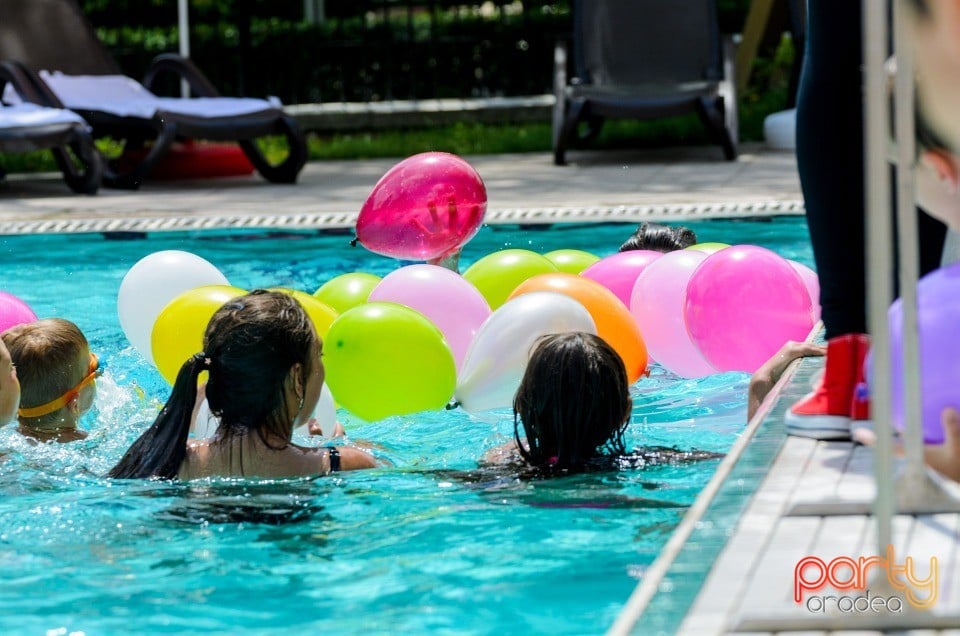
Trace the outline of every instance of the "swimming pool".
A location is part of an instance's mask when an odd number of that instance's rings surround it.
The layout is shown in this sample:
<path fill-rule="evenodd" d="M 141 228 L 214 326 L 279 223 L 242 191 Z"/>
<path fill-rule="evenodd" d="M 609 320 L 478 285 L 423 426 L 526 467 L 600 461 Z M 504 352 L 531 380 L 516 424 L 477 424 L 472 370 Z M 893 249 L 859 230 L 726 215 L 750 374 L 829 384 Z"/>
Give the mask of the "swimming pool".
<path fill-rule="evenodd" d="M 161 377 L 126 343 L 116 316 L 116 296 L 123 274 L 142 256 L 161 249 L 185 249 L 212 261 L 239 287 L 286 286 L 311 291 L 337 274 L 358 270 L 384 275 L 398 263 L 348 246 L 349 236 L 314 232 L 153 234 L 146 240 L 112 240 L 98 235 L 0 237 L 0 253 L 5 266 L 0 287 L 25 299 L 41 317 L 62 316 L 77 322 L 106 364 L 95 411 L 85 419 L 91 438 L 68 446 L 29 447 L 8 427 L 0 432 L 0 557 L 5 566 L 0 594 L 0 632 L 9 633 L 227 632 L 232 633 L 317 632 L 598 633 L 605 630 L 715 467 L 716 461 L 523 483 L 506 476 L 476 471 L 476 458 L 512 431 L 510 413 L 500 411 L 476 420 L 459 411 L 423 414 L 364 425 L 341 412 L 351 437 L 373 440 L 394 467 L 315 480 L 202 484 L 111 483 L 100 478 L 155 415 L 168 390 Z M 652 376 L 633 386 L 634 412 L 627 442 L 726 451 L 744 425 L 746 374 L 724 374 L 698 380 L 680 380 L 655 367 Z M 633 227 L 621 225 L 578 225 L 536 229 L 507 226 L 487 227 L 466 247 L 462 267 L 497 248 L 523 247 L 542 252 L 569 246 L 603 255 L 612 253 Z M 759 244 L 811 266 L 805 220 L 785 217 L 768 221 L 690 223 L 702 240 Z"/>

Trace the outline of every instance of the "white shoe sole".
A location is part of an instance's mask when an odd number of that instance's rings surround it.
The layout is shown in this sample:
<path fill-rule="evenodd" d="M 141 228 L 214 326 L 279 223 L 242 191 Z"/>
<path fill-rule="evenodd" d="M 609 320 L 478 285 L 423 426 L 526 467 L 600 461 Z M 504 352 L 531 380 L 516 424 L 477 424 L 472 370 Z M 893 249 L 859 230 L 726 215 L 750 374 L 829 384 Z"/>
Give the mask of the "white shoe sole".
<path fill-rule="evenodd" d="M 788 434 L 798 436 L 826 440 L 837 440 L 850 439 L 851 431 L 851 418 L 844 416 L 820 415 L 814 416 L 798 415 L 788 410 L 784 418 Z"/>

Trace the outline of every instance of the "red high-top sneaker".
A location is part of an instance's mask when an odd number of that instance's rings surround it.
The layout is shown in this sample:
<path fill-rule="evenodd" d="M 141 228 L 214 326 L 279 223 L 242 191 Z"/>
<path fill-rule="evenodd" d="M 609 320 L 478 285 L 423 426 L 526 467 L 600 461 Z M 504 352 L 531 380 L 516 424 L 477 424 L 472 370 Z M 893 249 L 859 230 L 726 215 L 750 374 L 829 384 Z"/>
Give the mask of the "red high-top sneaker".
<path fill-rule="evenodd" d="M 829 339 L 823 378 L 814 390 L 791 407 L 785 416 L 788 434 L 821 439 L 849 439 L 856 394 L 855 389 L 863 379 L 863 367 L 869 344 L 869 337 L 863 334 L 849 334 Z M 863 418 L 862 405 L 858 400 L 857 415 Z"/>

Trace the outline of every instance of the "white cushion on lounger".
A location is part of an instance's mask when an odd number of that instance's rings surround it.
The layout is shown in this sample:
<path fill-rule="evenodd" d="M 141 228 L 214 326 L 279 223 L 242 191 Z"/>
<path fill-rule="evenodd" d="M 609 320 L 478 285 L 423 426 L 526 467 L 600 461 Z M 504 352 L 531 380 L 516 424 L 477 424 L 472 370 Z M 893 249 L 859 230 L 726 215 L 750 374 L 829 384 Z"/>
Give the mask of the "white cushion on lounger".
<path fill-rule="evenodd" d="M 26 128 L 45 125 L 65 123 L 77 123 L 86 125 L 85 121 L 77 114 L 65 109 L 43 107 L 32 103 L 21 103 L 13 105 L 0 107 L 0 128 L 4 129 L 21 128 Z"/>
<path fill-rule="evenodd" d="M 66 107 L 76 110 L 94 110 L 120 116 L 151 118 L 159 111 L 206 118 L 229 117 L 254 113 L 274 108 L 278 105 L 262 99 L 221 97 L 211 98 L 178 98 L 158 97 L 134 80 L 123 75 L 77 76 L 56 72 L 40 71 L 41 77 Z"/>

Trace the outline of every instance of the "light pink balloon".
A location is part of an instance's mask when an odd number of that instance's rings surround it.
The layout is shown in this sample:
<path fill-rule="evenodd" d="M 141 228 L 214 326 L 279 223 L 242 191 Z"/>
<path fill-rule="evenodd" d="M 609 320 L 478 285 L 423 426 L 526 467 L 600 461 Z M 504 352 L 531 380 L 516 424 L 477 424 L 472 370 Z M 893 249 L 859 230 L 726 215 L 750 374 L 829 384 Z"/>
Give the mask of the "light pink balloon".
<path fill-rule="evenodd" d="M 788 340 L 804 340 L 813 326 L 810 296 L 800 276 L 787 261 L 772 251 L 757 246 L 737 245 L 719 251 L 707 257 L 690 278 L 687 288 L 684 314 L 689 334 L 707 361 L 718 370 L 754 372 Z"/>
<path fill-rule="evenodd" d="M 814 323 L 820 320 L 821 314 L 819 277 L 816 272 L 810 268 L 796 261 L 788 259 L 788 262 L 801 277 L 810 296 L 812 307 L 812 318 Z"/>
<path fill-rule="evenodd" d="M 0 333 L 16 325 L 33 322 L 37 320 L 37 316 L 33 311 L 23 300 L 12 294 L 0 291 Z"/>
<path fill-rule="evenodd" d="M 630 250 L 605 257 L 584 270 L 580 275 L 593 280 L 599 283 L 614 293 L 625 305 L 629 306 L 632 291 L 637 278 L 648 265 L 664 254 L 651 250 Z"/>
<path fill-rule="evenodd" d="M 431 260 L 452 254 L 474 236 L 482 223 L 487 205 L 487 196 L 484 184 L 475 169 L 458 156 L 440 152 L 429 152 L 411 156 L 392 167 L 376 184 L 361 209 L 356 224 L 357 239 L 368 249 L 383 255 L 414 260 Z"/>
<path fill-rule="evenodd" d="M 716 373 L 715 369 L 706 361 L 690 337 L 684 319 L 684 306 L 687 283 L 695 270 L 707 257 L 706 253 L 693 250 L 680 250 L 664 254 L 645 268 L 638 277 L 631 293 L 630 309 L 638 323 L 649 353 L 664 367 L 681 377 L 694 378 Z"/>
<path fill-rule="evenodd" d="M 452 351 L 459 370 L 467 351 L 481 325 L 491 314 L 490 307 L 481 293 L 470 283 L 457 274 L 446 268 L 432 265 L 419 264 L 403 267 L 387 275 L 370 293 L 368 302 L 387 301 L 405 305 L 425 315 L 440 329 Z"/>

